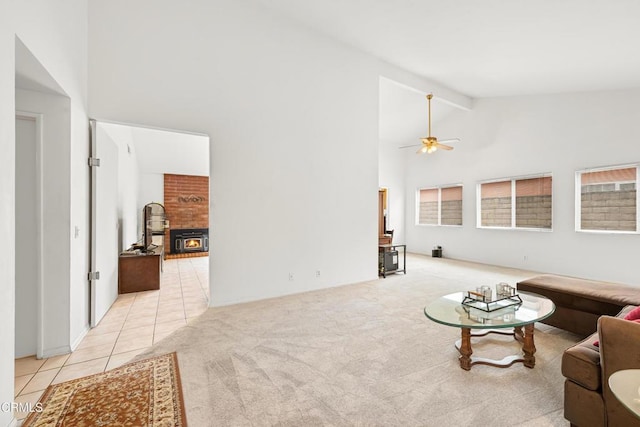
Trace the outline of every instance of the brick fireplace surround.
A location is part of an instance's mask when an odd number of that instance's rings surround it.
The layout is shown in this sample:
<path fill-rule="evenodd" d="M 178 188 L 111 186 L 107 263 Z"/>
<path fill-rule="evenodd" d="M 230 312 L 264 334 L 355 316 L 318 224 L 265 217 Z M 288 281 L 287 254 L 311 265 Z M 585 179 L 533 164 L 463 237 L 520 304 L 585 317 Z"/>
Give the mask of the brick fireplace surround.
<path fill-rule="evenodd" d="M 205 176 L 194 176 L 186 175 L 164 174 L 164 204 L 166 216 L 169 221 L 170 228 L 165 231 L 165 253 L 171 256 L 172 252 L 169 244 L 170 240 L 170 229 L 209 228 L 209 177 Z M 181 257 L 190 256 L 199 256 L 208 255 L 207 252 L 189 254 L 173 254 Z"/>

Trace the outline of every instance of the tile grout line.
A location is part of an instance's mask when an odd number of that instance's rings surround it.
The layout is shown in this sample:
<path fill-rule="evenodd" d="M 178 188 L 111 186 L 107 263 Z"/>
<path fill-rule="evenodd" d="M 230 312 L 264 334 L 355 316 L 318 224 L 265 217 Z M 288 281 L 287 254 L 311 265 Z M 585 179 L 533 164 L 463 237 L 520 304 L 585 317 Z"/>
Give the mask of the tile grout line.
<path fill-rule="evenodd" d="M 108 358 L 104 369 L 100 372 L 104 372 L 109 362 L 112 353 L 115 347 L 117 341 L 123 328 L 127 318 L 132 310 L 134 302 L 137 297 L 137 295 L 132 298 L 133 300 L 129 305 L 126 315 L 125 315 L 121 326 L 115 341 L 114 341 L 111 353 L 107 356 L 98 357 L 75 363 L 71 363 L 67 364 L 73 353 L 74 352 L 70 353 L 56 375 L 52 380 L 50 384 L 54 382 L 62 370 L 62 369 L 66 367 L 99 359 L 104 357 Z"/>
<path fill-rule="evenodd" d="M 64 361 L 60 366 L 47 369 L 42 369 L 50 358 L 45 358 L 34 373 L 28 373 L 20 376 L 32 375 L 32 376 L 26 384 L 22 386 L 15 398 L 29 394 L 39 392 L 43 392 L 45 389 L 23 394 L 23 392 L 34 379 L 38 373 L 48 371 L 57 370 L 56 374 L 49 384 L 50 386 L 56 379 L 64 368 L 104 358 L 108 359 L 107 360 L 104 367 L 100 372 L 105 372 L 113 357 L 122 354 L 133 351 L 141 352 L 150 346 L 143 348 L 120 353 L 114 353 L 117 343 L 125 329 L 125 325 L 130 316 L 135 313 L 134 304 L 138 301 L 143 301 L 140 292 L 131 298 L 132 301 L 127 305 L 126 313 L 122 318 L 122 323 L 117 331 L 117 335 L 115 339 L 108 355 L 95 357 L 75 363 L 68 363 L 73 352 L 69 353 Z M 200 296 L 208 306 L 208 297 L 204 291 L 197 268 L 193 263 L 191 259 L 185 259 L 189 266 L 182 265 L 178 259 L 175 265 L 177 280 L 176 286 L 180 289 L 179 303 L 181 307 L 182 315 L 176 322 L 181 321 L 181 325 L 178 329 L 187 325 L 187 312 L 185 298 L 185 281 L 194 273 L 199 286 Z M 158 290 L 157 299 L 155 303 L 153 328 L 151 336 L 151 347 L 155 342 L 155 337 L 158 323 L 162 323 L 159 310 L 160 306 L 161 293 Z M 173 320 L 167 320 L 166 323 L 173 322 Z M 170 282 L 166 284 L 171 288 Z"/>
<path fill-rule="evenodd" d="M 155 341 L 155 332 L 158 319 L 159 309 L 160 300 L 161 294 L 161 288 L 162 288 L 161 284 L 160 284 L 158 292 L 158 300 L 156 304 L 154 320 L 153 327 L 153 331 L 151 337 L 151 345 L 152 347 Z"/>
<path fill-rule="evenodd" d="M 133 309 L 134 304 L 136 299 L 140 296 L 140 293 L 136 293 L 136 295 L 128 313 L 119 332 L 113 347 L 106 364 L 103 372 L 106 371 L 106 368 L 114 355 L 113 351 L 114 352 L 121 334 L 124 329 L 124 326 L 129 315 Z M 157 319 L 157 315 L 159 303 L 160 295 L 160 290 L 158 290 L 158 300 L 156 303 L 154 321 L 153 325 L 154 327 L 154 332 L 152 332 L 152 346 L 153 344 L 153 336 L 155 332 L 155 323 Z M 134 349 L 133 352 L 138 349 Z M 134 327 L 130 329 L 135 329 Z"/>
<path fill-rule="evenodd" d="M 204 296 L 208 306 L 209 303 L 209 298 L 205 288 L 203 285 L 202 281 L 200 280 L 200 276 L 199 272 L 201 272 L 196 268 L 194 267 L 195 272 L 196 270 L 196 275 L 200 284 L 200 288 Z"/>
<path fill-rule="evenodd" d="M 185 321 L 185 325 L 186 323 L 186 310 L 184 302 L 184 287 L 182 281 L 182 274 L 181 263 L 178 263 L 179 279 L 181 295 L 182 309 L 183 313 L 183 317 Z"/>
<path fill-rule="evenodd" d="M 117 336 L 113 344 L 111 351 L 107 357 L 108 357 L 107 361 L 103 370 L 102 371 L 103 373 L 108 365 L 118 340 L 126 322 L 126 321 L 130 314 L 133 309 L 134 304 L 139 295 L 137 294 L 133 297 L 133 301 L 129 304 L 129 307 L 125 316 L 124 317 L 123 321 Z M 92 360 L 96 360 L 100 358 L 99 356 L 98 358 L 94 359 L 89 359 Z"/>

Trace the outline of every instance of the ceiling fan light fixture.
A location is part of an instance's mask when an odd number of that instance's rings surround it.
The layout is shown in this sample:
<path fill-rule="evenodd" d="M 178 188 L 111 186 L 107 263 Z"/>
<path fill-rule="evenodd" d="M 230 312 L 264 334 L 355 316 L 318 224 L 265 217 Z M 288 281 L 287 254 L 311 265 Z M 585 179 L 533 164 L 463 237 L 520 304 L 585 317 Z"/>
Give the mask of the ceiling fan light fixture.
<path fill-rule="evenodd" d="M 443 150 L 448 151 L 453 150 L 453 147 L 444 143 L 460 141 L 460 138 L 454 138 L 441 141 L 438 141 L 437 137 L 431 135 L 431 99 L 433 98 L 433 94 L 427 94 L 428 106 L 428 136 L 420 138 L 422 145 L 416 152 L 416 154 L 429 154 L 435 152 L 439 147 Z M 410 145 L 398 147 L 401 149 L 415 147 L 419 145 Z"/>
<path fill-rule="evenodd" d="M 431 135 L 431 101 L 433 97 L 433 93 L 429 93 L 426 97 L 428 102 L 428 135 L 426 138 L 422 138 L 422 141 L 426 150 L 422 150 L 421 153 L 425 153 L 430 154 L 437 151 L 438 147 L 442 147 L 443 149 L 450 150 L 454 148 L 452 147 L 440 144 L 437 138 Z"/>

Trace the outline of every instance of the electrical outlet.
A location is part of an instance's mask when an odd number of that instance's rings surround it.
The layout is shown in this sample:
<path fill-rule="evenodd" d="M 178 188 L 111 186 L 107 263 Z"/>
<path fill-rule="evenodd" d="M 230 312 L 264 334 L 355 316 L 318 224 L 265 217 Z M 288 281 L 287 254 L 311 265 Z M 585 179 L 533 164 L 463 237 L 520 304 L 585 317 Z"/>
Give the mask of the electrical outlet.
<path fill-rule="evenodd" d="M 526 255 L 524 255 L 523 259 L 525 262 L 528 261 L 528 256 Z"/>
<path fill-rule="evenodd" d="M 289 273 L 289 281 L 293 281 L 294 280 L 294 276 L 293 273 Z"/>
<path fill-rule="evenodd" d="M 316 276 L 318 279 L 321 275 L 321 274 L 320 270 L 316 270 Z"/>

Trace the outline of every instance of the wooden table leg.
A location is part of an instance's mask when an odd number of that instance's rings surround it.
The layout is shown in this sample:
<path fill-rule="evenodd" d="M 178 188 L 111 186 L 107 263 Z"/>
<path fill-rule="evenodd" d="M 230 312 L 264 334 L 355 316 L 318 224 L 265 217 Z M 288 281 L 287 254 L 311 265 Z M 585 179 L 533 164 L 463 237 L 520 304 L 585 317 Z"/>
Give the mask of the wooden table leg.
<path fill-rule="evenodd" d="M 471 357 L 472 353 L 471 344 L 471 332 L 470 328 L 462 328 L 462 337 L 460 346 L 459 351 L 461 355 L 459 358 L 461 368 L 467 371 L 471 369 Z"/>
<path fill-rule="evenodd" d="M 462 369 L 469 371 L 472 365 L 481 364 L 498 367 L 505 368 L 510 366 L 517 362 L 522 362 L 527 368 L 534 368 L 535 364 L 535 355 L 536 349 L 534 343 L 534 323 L 523 326 L 514 327 L 513 332 L 504 332 L 496 330 L 486 330 L 482 333 L 473 334 L 470 328 L 461 328 L 461 339 L 456 342 L 456 347 L 460 353 L 459 362 Z M 480 337 L 493 333 L 497 334 L 513 336 L 516 340 L 522 344 L 522 353 L 515 355 L 507 356 L 500 360 L 489 359 L 480 357 L 472 357 L 471 337 Z"/>
<path fill-rule="evenodd" d="M 526 367 L 530 368 L 534 368 L 535 364 L 535 355 L 536 350 L 534 342 L 534 324 L 532 323 L 524 326 L 524 342 L 523 347 L 524 359 L 523 363 Z"/>
<path fill-rule="evenodd" d="M 524 342 L 524 335 L 522 326 L 518 326 L 514 327 L 514 337 L 517 341 L 522 342 Z"/>

